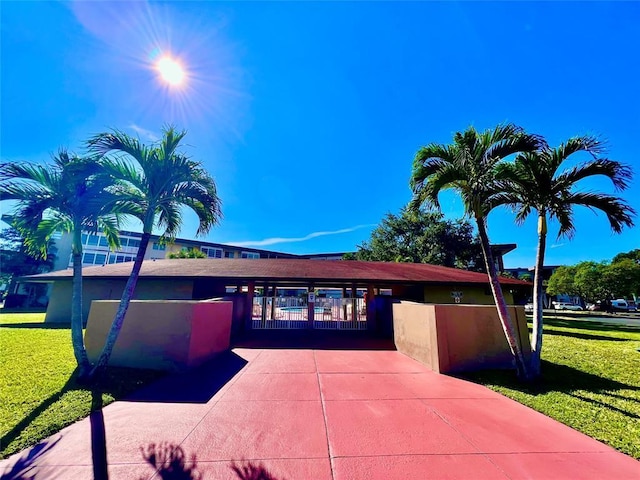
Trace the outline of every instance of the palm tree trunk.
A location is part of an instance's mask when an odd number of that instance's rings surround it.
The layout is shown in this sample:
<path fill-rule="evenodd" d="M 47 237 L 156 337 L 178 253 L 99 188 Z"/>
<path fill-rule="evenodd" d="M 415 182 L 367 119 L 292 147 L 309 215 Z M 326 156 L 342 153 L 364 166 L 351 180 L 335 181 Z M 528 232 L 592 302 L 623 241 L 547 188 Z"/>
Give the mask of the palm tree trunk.
<path fill-rule="evenodd" d="M 150 237 L 152 233 L 143 233 L 131 274 L 125 286 L 120 303 L 113 322 L 108 334 L 101 354 L 91 373 L 92 378 L 99 375 L 107 365 L 121 329 L 131 300 L 133 296 Z"/>
<path fill-rule="evenodd" d="M 83 287 L 82 268 L 82 257 L 81 226 L 75 224 L 73 235 L 73 245 L 72 249 L 73 267 L 72 296 L 71 330 L 72 344 L 74 353 L 79 369 L 79 378 L 84 378 L 88 372 L 90 367 L 84 343 L 83 335 L 82 304 Z"/>
<path fill-rule="evenodd" d="M 498 277 L 496 266 L 491 250 L 484 218 L 476 216 L 476 220 L 486 267 L 492 292 L 501 324 L 510 349 L 515 359 L 516 369 L 519 376 L 524 379 L 528 379 L 528 371 L 517 334 L 509 314 L 506 303 Z"/>
<path fill-rule="evenodd" d="M 543 337 L 543 269 L 546 244 L 547 227 L 546 216 L 546 212 L 541 211 L 538 220 L 538 243 L 534 276 L 533 307 L 533 333 L 531 341 L 531 346 L 532 352 L 530 364 L 530 373 L 534 378 L 540 376 L 541 360 L 541 353 Z"/>

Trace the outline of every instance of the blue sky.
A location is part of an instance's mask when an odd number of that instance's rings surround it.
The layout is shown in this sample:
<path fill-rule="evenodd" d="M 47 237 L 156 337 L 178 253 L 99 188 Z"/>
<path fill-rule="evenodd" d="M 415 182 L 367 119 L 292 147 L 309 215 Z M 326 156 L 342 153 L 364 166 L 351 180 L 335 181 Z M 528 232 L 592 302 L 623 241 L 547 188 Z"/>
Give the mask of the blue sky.
<path fill-rule="evenodd" d="M 640 90 L 638 86 L 640 37 L 637 33 L 640 3 L 632 2 L 501 2 L 393 3 L 373 2 L 248 2 L 218 3 L 201 1 L 160 3 L 90 2 L 3 2 L 1 6 L 1 153 L 3 161 L 44 161 L 61 145 L 82 153 L 82 141 L 113 126 L 152 142 L 167 122 L 188 130 L 186 151 L 205 165 L 215 178 L 223 201 L 224 221 L 206 237 L 209 241 L 237 243 L 296 253 L 353 250 L 388 211 L 395 212 L 411 198 L 408 183 L 413 155 L 419 147 L 431 142 L 449 143 L 453 133 L 472 124 L 481 130 L 509 120 L 546 137 L 552 145 L 576 134 L 597 133 L 609 141 L 609 157 L 632 165 L 640 176 Z M 564 264 L 589 259 L 600 260 L 639 247 L 640 226 L 613 236 L 604 217 L 578 210 L 576 238 L 556 240 L 553 225 L 546 264 Z M 516 228 L 510 211 L 495 211 L 488 220 L 493 243 L 518 243 L 518 249 L 504 258 L 508 267 L 533 265 L 535 256 L 536 228 L 534 219 Z M 179 89 L 160 82 L 153 62 L 167 53 L 182 61 L 188 81 Z M 453 194 L 442 196 L 443 212 L 452 219 L 461 215 L 462 207 Z M 640 188 L 637 176 L 624 197 L 640 212 Z M 192 238 L 196 232 L 194 217 L 186 215 L 181 237 Z M 607 183 L 595 181 L 583 188 L 613 191 Z"/>

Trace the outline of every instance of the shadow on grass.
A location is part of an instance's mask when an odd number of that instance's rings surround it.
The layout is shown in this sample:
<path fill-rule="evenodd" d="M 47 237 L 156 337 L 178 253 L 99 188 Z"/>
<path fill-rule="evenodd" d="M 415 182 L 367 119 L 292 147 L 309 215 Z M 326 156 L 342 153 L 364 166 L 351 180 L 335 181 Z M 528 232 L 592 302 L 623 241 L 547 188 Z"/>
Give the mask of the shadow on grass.
<path fill-rule="evenodd" d="M 167 442 L 162 442 L 158 444 L 152 443 L 140 448 L 143 458 L 157 473 L 162 480 L 204 480 L 204 472 L 199 469 L 196 455 L 192 453 L 189 457 L 181 446 Z M 248 461 L 233 462 L 228 466 L 240 480 L 285 480 L 275 476 L 261 464 Z M 149 477 L 143 476 L 138 480 L 149 480 Z"/>
<path fill-rule="evenodd" d="M 583 320 L 572 320 L 551 318 L 544 316 L 544 324 L 546 325 L 559 327 L 572 328 L 584 330 L 598 331 L 615 332 L 640 333 L 640 327 L 627 326 L 612 324 L 613 323 L 606 324 Z"/>
<path fill-rule="evenodd" d="M 544 335 L 559 336 L 576 338 L 586 340 L 600 340 L 618 342 L 623 342 L 634 341 L 631 339 L 623 338 L 585 333 L 554 330 L 544 329 Z"/>
<path fill-rule="evenodd" d="M 0 328 L 9 328 L 32 329 L 65 329 L 70 330 L 70 326 L 68 324 L 60 323 L 29 322 L 25 322 L 23 323 L 0 323 Z"/>
<path fill-rule="evenodd" d="M 578 394 L 574 393 L 569 393 L 569 395 L 582 401 L 590 403 L 594 405 L 601 406 L 614 411 L 633 418 L 640 419 L 640 415 L 633 412 L 629 412 L 625 410 L 607 403 Z M 607 392 L 606 395 L 609 396 L 613 396 L 617 398 L 622 398 L 626 400 L 626 397 L 622 397 L 618 395 L 612 395 Z M 638 400 L 632 399 L 630 399 L 636 401 Z"/>
<path fill-rule="evenodd" d="M 581 400 L 600 405 L 618 412 L 629 417 L 638 418 L 638 413 L 621 409 L 604 402 L 588 398 L 576 392 L 581 391 L 586 391 L 620 399 L 637 400 L 614 393 L 620 390 L 640 391 L 640 387 L 630 385 L 586 372 L 564 365 L 557 364 L 542 360 L 542 376 L 534 382 L 527 383 L 519 381 L 513 371 L 499 370 L 491 370 L 468 373 L 459 377 L 486 385 L 492 385 L 504 387 L 530 395 L 538 395 L 553 392 L 560 392 Z"/>
<path fill-rule="evenodd" d="M 35 462 L 47 452 L 52 449 L 59 440 L 59 438 L 52 442 L 44 441 L 24 453 L 13 465 L 10 470 L 5 472 L 0 476 L 0 480 L 31 480 L 35 479 L 35 472 L 33 472 Z"/>
<path fill-rule="evenodd" d="M 586 372 L 564 365 L 553 363 L 543 360 L 541 378 L 529 383 L 519 381 L 512 370 L 491 370 L 474 372 L 462 375 L 460 377 L 481 383 L 505 387 L 525 393 L 534 395 L 554 392 L 571 393 L 578 390 L 583 390 L 598 393 L 605 393 L 609 391 L 624 390 L 640 391 L 640 387 L 630 385 Z"/>
<path fill-rule="evenodd" d="M 129 395 L 140 387 L 166 375 L 162 372 L 114 367 L 110 367 L 103 378 L 90 387 L 77 381 L 78 368 L 73 372 L 62 389 L 46 399 L 16 424 L 13 428 L 0 438 L 0 444 L 3 450 L 10 446 L 23 432 L 51 406 L 62 399 L 65 394 L 74 391 L 92 391 L 110 394 L 117 400 Z M 102 398 L 97 402 L 92 392 L 92 410 L 102 407 Z"/>

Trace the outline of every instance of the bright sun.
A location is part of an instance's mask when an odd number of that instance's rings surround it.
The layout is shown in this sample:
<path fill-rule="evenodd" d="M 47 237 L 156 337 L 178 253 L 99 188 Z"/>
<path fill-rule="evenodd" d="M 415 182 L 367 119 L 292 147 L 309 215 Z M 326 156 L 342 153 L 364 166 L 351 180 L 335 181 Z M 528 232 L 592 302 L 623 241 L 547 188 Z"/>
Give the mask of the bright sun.
<path fill-rule="evenodd" d="M 163 80 L 169 84 L 169 85 L 178 86 L 184 82 L 185 76 L 185 71 L 179 62 L 169 57 L 162 57 L 156 64 L 156 68 L 159 72 Z"/>

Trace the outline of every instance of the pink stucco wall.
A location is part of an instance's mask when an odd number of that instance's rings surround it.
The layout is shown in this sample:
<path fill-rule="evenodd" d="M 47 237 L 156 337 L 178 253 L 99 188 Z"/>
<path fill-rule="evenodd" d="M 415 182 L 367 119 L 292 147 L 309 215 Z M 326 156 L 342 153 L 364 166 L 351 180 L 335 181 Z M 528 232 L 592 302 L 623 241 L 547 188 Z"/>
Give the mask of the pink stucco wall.
<path fill-rule="evenodd" d="M 232 316 L 232 303 L 221 301 L 191 301 L 133 300 L 130 305 L 121 331 L 111 356 L 110 365 L 174 371 L 196 366 L 229 348 Z M 90 361 L 96 361 L 101 351 L 120 301 L 93 301 L 90 311 L 85 336 L 85 343 Z"/>
<path fill-rule="evenodd" d="M 488 368 L 507 368 L 512 366 L 512 356 L 494 306 L 477 305 L 427 304 L 401 301 L 393 305 L 394 340 L 398 350 L 419 361 L 436 371 L 441 373 L 467 371 Z M 530 355 L 528 331 L 523 307 L 510 306 L 509 311 L 512 319 L 517 328 L 523 350 L 526 356 Z"/>

